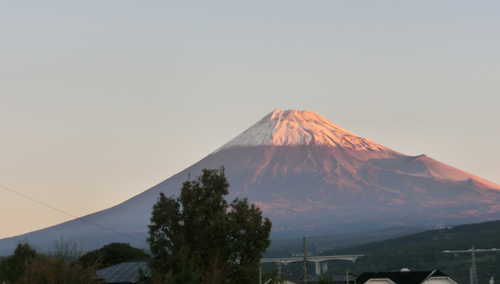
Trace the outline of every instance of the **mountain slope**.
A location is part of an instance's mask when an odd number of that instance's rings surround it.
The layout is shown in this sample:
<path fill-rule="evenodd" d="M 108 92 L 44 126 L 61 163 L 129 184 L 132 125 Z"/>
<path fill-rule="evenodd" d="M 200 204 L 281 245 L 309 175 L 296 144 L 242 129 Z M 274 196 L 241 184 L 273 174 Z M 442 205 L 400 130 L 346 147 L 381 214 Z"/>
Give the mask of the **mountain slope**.
<path fill-rule="evenodd" d="M 397 225 L 406 226 L 436 226 L 442 224 L 460 224 L 498 219 L 500 215 L 500 186 L 432 159 L 424 155 L 413 157 L 402 154 L 340 128 L 319 115 L 309 111 L 289 111 L 275 110 L 244 132 L 192 166 L 136 196 L 114 207 L 83 217 L 87 221 L 144 240 L 151 210 L 161 190 L 168 196 L 178 195 L 182 184 L 188 177 L 200 174 L 203 168 L 217 168 L 224 165 L 230 186 L 229 198 L 248 197 L 251 202 L 255 202 L 273 222 L 273 237 L 290 237 L 319 226 L 323 233 L 346 232 L 357 232 Z M 20 238 L 27 238 L 41 245 L 61 235 L 78 240 L 84 238 L 88 246 L 101 246 L 111 241 L 125 241 L 145 245 L 143 241 L 135 241 L 80 220 L 76 220 L 21 236 L 0 240 L 0 255 Z"/>

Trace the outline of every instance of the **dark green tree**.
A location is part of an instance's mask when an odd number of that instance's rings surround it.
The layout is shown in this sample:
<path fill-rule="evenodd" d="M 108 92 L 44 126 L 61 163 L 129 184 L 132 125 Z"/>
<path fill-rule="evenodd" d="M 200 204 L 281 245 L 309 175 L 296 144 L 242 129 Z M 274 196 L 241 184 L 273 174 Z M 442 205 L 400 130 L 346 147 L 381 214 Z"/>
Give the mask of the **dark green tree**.
<path fill-rule="evenodd" d="M 79 264 L 86 268 L 97 264 L 99 269 L 107 267 L 127 261 L 141 259 L 149 259 L 150 256 L 140 249 L 132 247 L 129 243 L 110 243 L 97 250 L 92 251 L 85 254 L 80 257 L 77 262 Z"/>
<path fill-rule="evenodd" d="M 321 275 L 320 273 L 317 284 L 331 284 L 333 276 L 327 273 L 322 273 Z"/>
<path fill-rule="evenodd" d="M 23 241 L 18 243 L 15 249 L 13 254 L 2 261 L 0 265 L 0 281 L 5 281 L 8 283 L 16 283 L 19 279 L 24 274 L 26 270 L 26 266 L 38 256 L 36 249 L 31 246 L 28 241 Z"/>
<path fill-rule="evenodd" d="M 247 199 L 235 199 L 230 205 L 224 198 L 228 193 L 229 185 L 225 176 L 224 167 L 217 170 L 203 169 L 202 175 L 193 180 L 188 179 L 183 184 L 179 198 L 166 197 L 162 192 L 153 208 L 148 240 L 152 255 L 151 269 L 154 277 L 164 277 L 169 276 L 169 283 L 256 283 L 258 278 L 258 267 L 260 260 L 270 243 L 269 238 L 271 227 L 270 219 L 262 217 L 262 212 L 255 204 L 250 205 Z"/>

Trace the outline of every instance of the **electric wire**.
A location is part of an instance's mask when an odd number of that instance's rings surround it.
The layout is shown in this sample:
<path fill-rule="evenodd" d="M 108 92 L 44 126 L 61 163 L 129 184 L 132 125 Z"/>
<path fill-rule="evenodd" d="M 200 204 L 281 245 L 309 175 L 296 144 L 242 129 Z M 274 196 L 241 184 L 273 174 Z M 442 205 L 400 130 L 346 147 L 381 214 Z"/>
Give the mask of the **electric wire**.
<path fill-rule="evenodd" d="M 136 238 L 131 236 L 114 230 L 103 226 L 73 215 L 64 211 L 47 204 L 32 198 L 21 193 L 6 187 L 0 184 L 0 187 L 6 190 L 32 201 L 44 206 L 73 218 L 84 222 L 89 224 L 100 228 L 126 237 L 134 240 L 146 243 L 146 241 L 141 239 Z"/>

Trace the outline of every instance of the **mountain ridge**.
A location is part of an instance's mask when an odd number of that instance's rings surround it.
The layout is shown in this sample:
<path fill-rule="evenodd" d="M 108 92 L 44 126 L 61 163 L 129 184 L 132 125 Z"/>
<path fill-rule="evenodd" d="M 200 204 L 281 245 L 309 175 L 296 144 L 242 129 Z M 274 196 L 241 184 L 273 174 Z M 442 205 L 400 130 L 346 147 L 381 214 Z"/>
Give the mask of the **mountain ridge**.
<path fill-rule="evenodd" d="M 359 232 L 393 226 L 413 226 L 434 227 L 445 224 L 462 224 L 500 219 L 500 186 L 440 162 L 424 155 L 408 156 L 346 131 L 323 118 L 311 121 L 309 117 L 321 117 L 313 112 L 275 110 L 248 129 L 218 149 L 191 166 L 143 192 L 118 205 L 83 217 L 100 226 L 145 239 L 152 207 L 161 191 L 168 196 L 178 196 L 183 182 L 191 176 L 199 175 L 204 168 L 226 167 L 226 176 L 230 185 L 228 199 L 239 197 L 248 197 L 249 201 L 258 205 L 273 223 L 273 238 L 301 235 L 318 227 L 326 234 L 339 231 L 348 232 Z M 54 238 L 63 235 L 75 239 L 85 239 L 88 243 L 105 245 L 107 240 L 130 241 L 77 219 L 35 232 L 0 240 L 0 256 L 14 241 L 26 238 L 36 241 L 40 246 Z M 291 135 L 291 139 L 282 139 L 284 135 Z M 302 128 L 315 130 L 309 132 L 301 131 Z"/>

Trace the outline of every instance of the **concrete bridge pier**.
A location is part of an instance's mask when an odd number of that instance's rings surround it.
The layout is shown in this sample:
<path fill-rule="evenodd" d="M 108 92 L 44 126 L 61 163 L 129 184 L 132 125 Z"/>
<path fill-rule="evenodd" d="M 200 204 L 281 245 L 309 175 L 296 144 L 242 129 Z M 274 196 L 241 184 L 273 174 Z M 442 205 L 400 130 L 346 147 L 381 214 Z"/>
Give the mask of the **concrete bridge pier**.
<path fill-rule="evenodd" d="M 321 263 L 318 261 L 316 261 L 315 264 L 315 271 L 316 275 L 320 275 L 321 273 Z"/>
<path fill-rule="evenodd" d="M 328 265 L 327 261 L 323 261 L 317 260 L 319 261 L 314 261 L 315 263 L 315 271 L 316 275 L 320 275 L 322 273 L 326 273 L 328 269 Z"/>

